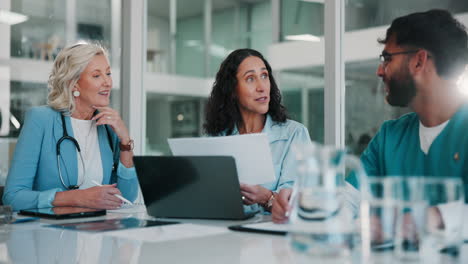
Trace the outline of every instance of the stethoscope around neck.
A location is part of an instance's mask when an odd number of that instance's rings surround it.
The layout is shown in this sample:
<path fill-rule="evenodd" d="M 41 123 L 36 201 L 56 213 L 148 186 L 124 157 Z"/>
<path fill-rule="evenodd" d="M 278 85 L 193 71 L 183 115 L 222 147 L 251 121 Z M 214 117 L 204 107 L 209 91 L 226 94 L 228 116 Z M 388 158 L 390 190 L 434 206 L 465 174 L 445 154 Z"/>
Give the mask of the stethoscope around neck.
<path fill-rule="evenodd" d="M 80 157 L 82 167 L 83 171 L 83 175 L 86 175 L 85 170 L 86 172 L 86 170 L 80 147 L 77 141 L 74 137 L 69 136 L 66 128 L 66 124 L 65 119 L 63 114 L 60 114 L 62 122 L 63 132 L 63 136 L 58 140 L 56 144 L 57 162 L 59 178 L 60 178 L 62 184 L 66 189 L 71 190 L 79 189 L 79 188 L 84 182 L 84 177 L 82 178 L 81 183 L 80 183 L 76 185 L 66 185 L 63 179 L 61 171 L 60 162 L 61 154 L 60 150 L 60 146 L 63 141 L 68 140 L 72 142 L 75 146 Z"/>

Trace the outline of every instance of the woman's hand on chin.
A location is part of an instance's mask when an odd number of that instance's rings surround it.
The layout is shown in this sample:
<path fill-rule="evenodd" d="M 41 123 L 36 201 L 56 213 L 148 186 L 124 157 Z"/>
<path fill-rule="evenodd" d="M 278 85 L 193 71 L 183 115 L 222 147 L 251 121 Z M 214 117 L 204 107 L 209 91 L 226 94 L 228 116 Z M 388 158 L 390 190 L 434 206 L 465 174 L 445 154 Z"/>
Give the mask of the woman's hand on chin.
<path fill-rule="evenodd" d="M 92 120 L 97 120 L 96 125 L 109 125 L 114 131 L 117 135 L 119 139 L 122 144 L 127 144 L 130 139 L 128 130 L 119 113 L 115 110 L 107 106 L 100 107 L 98 106 L 94 106 L 95 109 L 99 110 L 99 113 L 92 118 Z"/>

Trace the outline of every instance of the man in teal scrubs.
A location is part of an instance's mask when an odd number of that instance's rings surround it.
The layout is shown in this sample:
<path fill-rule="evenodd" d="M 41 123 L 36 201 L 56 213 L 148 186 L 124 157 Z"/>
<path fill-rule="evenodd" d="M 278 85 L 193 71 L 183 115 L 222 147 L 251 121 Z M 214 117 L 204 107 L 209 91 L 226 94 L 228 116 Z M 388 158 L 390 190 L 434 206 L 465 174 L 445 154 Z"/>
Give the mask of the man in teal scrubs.
<path fill-rule="evenodd" d="M 369 176 L 410 175 L 458 176 L 468 177 L 468 135 L 468 105 L 465 97 L 460 92 L 457 81 L 468 61 L 467 34 L 464 27 L 445 10 L 431 10 L 423 13 L 416 13 L 395 19 L 387 32 L 385 38 L 378 41 L 385 46 L 380 57 L 382 61 L 377 70 L 377 74 L 384 82 L 387 102 L 392 106 L 403 107 L 409 106 L 414 112 L 403 116 L 398 119 L 385 122 L 362 155 L 361 159 Z"/>
<path fill-rule="evenodd" d="M 386 100 L 390 105 L 400 107 L 410 107 L 414 112 L 403 116 L 396 120 L 386 121 L 362 155 L 361 160 L 369 176 L 411 175 L 455 176 L 462 177 L 466 185 L 468 181 L 468 103 L 456 84 L 468 61 L 467 34 L 465 27 L 453 18 L 451 14 L 443 10 L 431 10 L 426 12 L 412 14 L 395 19 L 387 31 L 385 38 L 378 41 L 385 46 L 380 57 L 382 61 L 377 70 L 377 74 L 385 84 Z M 274 203 L 272 212 L 274 222 L 284 222 L 290 194 L 290 189 L 281 192 Z"/>
<path fill-rule="evenodd" d="M 457 81 L 468 63 L 467 33 L 465 28 L 445 10 L 431 10 L 423 13 L 416 13 L 395 19 L 387 31 L 385 39 L 378 41 L 385 46 L 380 57 L 382 61 L 377 70 L 377 74 L 384 81 L 387 101 L 391 106 L 408 107 L 414 111 L 395 120 L 386 121 L 362 155 L 361 159 L 368 176 L 391 176 L 395 175 L 406 176 L 436 176 L 461 177 L 467 192 L 468 174 L 468 104 L 466 98 L 460 91 Z M 460 207 L 455 203 L 448 203 L 431 209 L 429 213 L 441 216 L 431 218 L 443 220 L 436 225 L 444 225 L 449 229 L 457 219 L 450 215 Z"/>

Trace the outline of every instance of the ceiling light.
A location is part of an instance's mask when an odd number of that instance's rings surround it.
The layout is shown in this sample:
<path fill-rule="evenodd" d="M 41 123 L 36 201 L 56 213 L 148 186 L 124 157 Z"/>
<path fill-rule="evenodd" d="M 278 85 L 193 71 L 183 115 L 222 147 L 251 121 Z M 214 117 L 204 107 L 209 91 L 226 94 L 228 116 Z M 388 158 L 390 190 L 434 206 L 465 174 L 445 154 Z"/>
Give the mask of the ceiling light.
<path fill-rule="evenodd" d="M 320 42 L 320 38 L 316 36 L 309 34 L 301 34 L 297 35 L 288 35 L 284 38 L 287 40 L 305 41 L 316 42 Z"/>
<path fill-rule="evenodd" d="M 11 25 L 12 25 L 24 22 L 24 21 L 28 20 L 28 16 L 13 12 L 2 9 L 0 9 L 0 23 Z"/>
<path fill-rule="evenodd" d="M 199 40 L 187 40 L 185 43 L 186 46 L 189 47 L 194 47 L 201 46 L 201 41 Z"/>
<path fill-rule="evenodd" d="M 317 3 L 323 4 L 324 2 L 324 0 L 300 0 L 304 2 Z"/>

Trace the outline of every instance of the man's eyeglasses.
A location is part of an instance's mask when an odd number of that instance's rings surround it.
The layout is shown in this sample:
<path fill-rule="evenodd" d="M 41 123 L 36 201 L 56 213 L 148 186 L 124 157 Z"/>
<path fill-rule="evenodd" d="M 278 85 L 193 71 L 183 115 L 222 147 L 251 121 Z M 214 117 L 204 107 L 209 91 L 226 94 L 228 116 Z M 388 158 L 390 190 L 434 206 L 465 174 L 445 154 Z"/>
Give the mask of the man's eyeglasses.
<path fill-rule="evenodd" d="M 379 55 L 379 56 L 381 63 L 382 63 L 386 64 L 390 62 L 392 58 L 392 56 L 396 55 L 405 54 L 409 54 L 418 52 L 420 50 L 408 50 L 410 51 L 405 51 L 399 52 L 389 53 L 385 51 L 381 52 L 383 53 Z"/>

